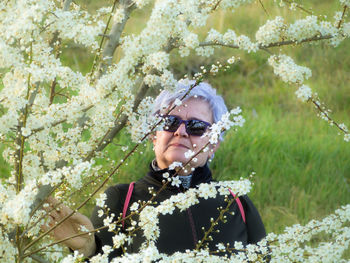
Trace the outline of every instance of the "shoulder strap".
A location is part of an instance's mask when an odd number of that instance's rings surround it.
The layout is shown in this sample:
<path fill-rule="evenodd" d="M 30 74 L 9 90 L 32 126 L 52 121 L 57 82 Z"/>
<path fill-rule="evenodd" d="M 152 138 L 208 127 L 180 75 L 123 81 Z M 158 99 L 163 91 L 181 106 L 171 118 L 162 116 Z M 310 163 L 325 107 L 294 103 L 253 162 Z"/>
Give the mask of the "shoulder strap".
<path fill-rule="evenodd" d="M 229 191 L 233 197 L 234 197 L 236 201 L 238 206 L 241 213 L 242 218 L 244 222 L 245 224 L 246 222 L 246 221 L 244 209 L 242 204 L 238 196 L 237 198 L 236 196 L 232 191 L 230 188 Z"/>
<path fill-rule="evenodd" d="M 131 182 L 129 186 L 129 187 L 126 197 L 124 204 L 122 216 L 122 220 L 123 218 L 124 219 L 125 218 L 126 214 L 129 204 L 132 194 L 135 182 Z M 122 223 L 122 227 L 124 228 L 124 223 L 125 221 L 123 220 Z"/>

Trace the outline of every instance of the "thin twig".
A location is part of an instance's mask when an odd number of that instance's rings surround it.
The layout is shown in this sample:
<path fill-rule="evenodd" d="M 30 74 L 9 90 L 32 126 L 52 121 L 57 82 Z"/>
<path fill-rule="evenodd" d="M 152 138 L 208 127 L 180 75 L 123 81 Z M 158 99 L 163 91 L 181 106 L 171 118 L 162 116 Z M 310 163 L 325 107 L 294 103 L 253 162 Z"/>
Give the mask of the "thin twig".
<path fill-rule="evenodd" d="M 221 221 L 224 220 L 223 216 L 229 209 L 232 204 L 236 199 L 238 197 L 234 197 L 234 198 L 230 200 L 225 208 L 221 210 L 217 218 L 211 222 L 211 224 L 208 230 L 206 231 L 205 232 L 203 238 L 197 244 L 195 249 L 197 250 L 201 248 L 202 245 L 203 247 L 204 242 L 208 240 L 209 239 L 209 235 L 213 232 L 215 227 L 219 222 L 221 219 Z M 238 194 L 235 195 L 238 196 Z"/>
<path fill-rule="evenodd" d="M 264 6 L 262 2 L 262 0 L 259 0 L 259 2 L 267 16 L 269 17 L 270 16 L 267 10 Z"/>
<path fill-rule="evenodd" d="M 106 26 L 102 35 L 102 38 L 100 42 L 99 48 L 98 48 L 96 53 L 97 53 L 94 58 L 94 59 L 90 73 L 90 76 L 92 76 L 95 70 L 97 62 L 97 60 L 99 56 L 102 49 L 102 46 L 105 38 L 108 34 L 107 33 L 108 28 L 113 16 L 113 14 L 115 10 L 117 3 L 120 0 L 115 0 L 113 4 L 113 6 L 111 12 L 107 21 Z"/>
<path fill-rule="evenodd" d="M 330 123 L 334 125 L 340 130 L 344 133 L 347 134 L 349 134 L 349 132 L 345 130 L 341 127 L 340 126 L 340 125 L 331 118 L 327 112 L 328 111 L 323 110 L 319 102 L 313 98 L 310 99 L 311 101 L 316 107 L 327 119 Z"/>
<path fill-rule="evenodd" d="M 314 14 L 313 13 L 313 12 L 306 9 L 302 6 L 297 3 L 289 1 L 290 0 L 281 0 L 285 2 L 286 2 L 291 5 L 291 4 L 295 3 L 293 4 L 296 4 L 296 7 L 305 12 L 309 14 L 310 15 Z"/>
<path fill-rule="evenodd" d="M 338 24 L 337 28 L 339 29 L 340 28 L 342 23 L 344 19 L 347 8 L 346 4 L 343 9 L 343 11 L 341 19 Z"/>
<path fill-rule="evenodd" d="M 214 7 L 213 6 L 212 11 L 215 11 L 219 5 L 222 1 L 223 0 L 218 0 Z"/>
<path fill-rule="evenodd" d="M 55 89 L 57 81 L 56 83 L 56 77 L 55 77 L 51 85 L 50 90 L 49 104 L 50 106 L 53 102 L 54 98 L 57 93 L 55 93 Z"/>

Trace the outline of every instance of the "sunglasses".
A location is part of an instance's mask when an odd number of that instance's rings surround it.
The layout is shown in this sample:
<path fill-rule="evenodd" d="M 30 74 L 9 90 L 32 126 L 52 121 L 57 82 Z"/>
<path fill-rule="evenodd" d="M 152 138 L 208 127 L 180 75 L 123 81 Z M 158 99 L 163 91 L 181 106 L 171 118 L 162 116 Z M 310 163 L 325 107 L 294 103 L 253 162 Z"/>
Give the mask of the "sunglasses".
<path fill-rule="evenodd" d="M 201 136 L 206 132 L 207 128 L 211 126 L 211 124 L 207 122 L 200 120 L 195 119 L 189 120 L 183 120 L 179 117 L 171 115 L 165 115 L 164 117 L 163 115 L 164 121 L 164 131 L 173 132 L 175 132 L 183 122 L 185 124 L 185 128 L 188 135 L 197 136 Z"/>

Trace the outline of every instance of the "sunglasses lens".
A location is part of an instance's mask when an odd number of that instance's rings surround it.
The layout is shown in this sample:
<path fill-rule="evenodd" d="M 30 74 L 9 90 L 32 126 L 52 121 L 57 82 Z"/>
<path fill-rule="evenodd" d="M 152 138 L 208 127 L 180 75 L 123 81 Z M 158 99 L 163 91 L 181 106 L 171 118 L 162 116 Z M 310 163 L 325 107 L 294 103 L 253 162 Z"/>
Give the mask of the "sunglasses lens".
<path fill-rule="evenodd" d="M 180 125 L 181 122 L 180 119 L 175 116 L 167 116 L 164 120 L 164 129 L 165 131 L 174 132 L 177 130 Z"/>
<path fill-rule="evenodd" d="M 190 120 L 187 125 L 186 128 L 187 133 L 191 135 L 198 136 L 202 136 L 205 132 L 207 128 L 207 124 L 202 121 L 198 120 Z"/>
<path fill-rule="evenodd" d="M 182 123 L 185 123 L 186 128 L 186 132 L 190 135 L 197 136 L 201 136 L 205 133 L 208 126 L 210 126 L 209 124 L 203 121 L 199 120 L 192 120 L 184 121 L 180 119 L 180 118 L 176 116 L 169 115 L 164 118 L 164 130 L 170 132 L 176 132 L 176 131 Z"/>

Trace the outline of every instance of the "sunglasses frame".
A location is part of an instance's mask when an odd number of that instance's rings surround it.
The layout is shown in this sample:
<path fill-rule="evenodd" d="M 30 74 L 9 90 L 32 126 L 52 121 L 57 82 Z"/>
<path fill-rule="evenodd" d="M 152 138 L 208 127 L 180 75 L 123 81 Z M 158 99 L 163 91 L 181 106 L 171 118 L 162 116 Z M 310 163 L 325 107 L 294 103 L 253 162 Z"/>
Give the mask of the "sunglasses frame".
<path fill-rule="evenodd" d="M 165 120 L 163 121 L 166 122 L 166 118 L 172 117 L 176 119 L 179 123 L 177 127 L 173 129 L 166 129 L 164 126 L 163 130 L 169 132 L 175 132 L 181 125 L 183 122 L 185 125 L 186 132 L 188 135 L 195 136 L 201 136 L 208 130 L 206 129 L 212 125 L 212 124 L 209 123 L 202 120 L 194 119 L 184 120 L 179 117 L 175 115 L 165 115 L 161 117 Z M 205 129 L 203 133 L 201 134 L 193 134 L 193 132 L 191 132 L 191 127 L 188 127 L 189 123 L 193 121 L 197 121 L 196 122 L 202 123 L 205 125 Z"/>

